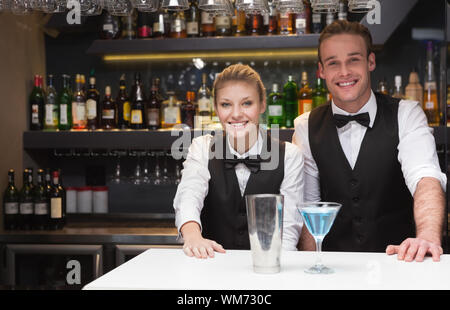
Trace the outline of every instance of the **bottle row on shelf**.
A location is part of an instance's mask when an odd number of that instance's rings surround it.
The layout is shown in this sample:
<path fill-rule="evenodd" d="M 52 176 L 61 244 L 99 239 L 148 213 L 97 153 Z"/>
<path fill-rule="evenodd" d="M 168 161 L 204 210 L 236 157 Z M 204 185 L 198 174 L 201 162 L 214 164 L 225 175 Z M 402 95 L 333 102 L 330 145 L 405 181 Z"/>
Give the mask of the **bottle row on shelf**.
<path fill-rule="evenodd" d="M 50 171 L 50 169 L 39 169 L 37 173 L 37 183 L 35 184 L 33 180 L 33 168 L 26 168 L 23 173 L 23 187 L 19 190 L 16 188 L 14 178 L 14 170 L 10 169 L 8 173 L 8 184 L 3 196 L 3 207 L 4 229 L 9 230 L 19 229 L 20 230 L 54 230 L 63 228 L 66 220 L 66 195 L 65 190 L 61 184 L 61 178 L 59 170 Z"/>
<path fill-rule="evenodd" d="M 233 2 L 234 14 L 220 13 L 213 13 L 199 9 L 196 0 L 192 0 L 187 11 L 169 11 L 165 8 L 153 13 L 134 10 L 127 16 L 118 17 L 105 10 L 101 20 L 100 39 L 119 39 L 154 38 L 178 38 L 224 36 L 267 35 L 298 35 L 314 33 L 320 33 L 324 27 L 337 19 L 347 21 L 348 1 L 340 0 L 338 12 L 331 12 L 324 14 L 313 12 L 309 0 L 303 0 L 304 9 L 301 13 L 281 12 L 277 10 L 275 1 L 268 1 L 269 12 L 262 14 L 247 14 L 243 11 L 237 9 Z"/>

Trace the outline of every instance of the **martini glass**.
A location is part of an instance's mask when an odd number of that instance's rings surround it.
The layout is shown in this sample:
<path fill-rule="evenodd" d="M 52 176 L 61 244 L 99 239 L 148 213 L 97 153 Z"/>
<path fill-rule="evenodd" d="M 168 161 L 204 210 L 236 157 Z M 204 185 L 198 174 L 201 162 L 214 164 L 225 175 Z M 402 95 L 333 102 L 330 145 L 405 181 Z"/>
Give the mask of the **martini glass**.
<path fill-rule="evenodd" d="M 317 274 L 329 274 L 334 272 L 332 268 L 327 267 L 322 264 L 321 253 L 322 242 L 332 226 L 342 204 L 331 202 L 306 202 L 299 205 L 298 210 L 300 213 L 308 230 L 314 238 L 316 243 L 316 250 L 317 256 L 315 265 L 305 270 L 306 273 Z"/>

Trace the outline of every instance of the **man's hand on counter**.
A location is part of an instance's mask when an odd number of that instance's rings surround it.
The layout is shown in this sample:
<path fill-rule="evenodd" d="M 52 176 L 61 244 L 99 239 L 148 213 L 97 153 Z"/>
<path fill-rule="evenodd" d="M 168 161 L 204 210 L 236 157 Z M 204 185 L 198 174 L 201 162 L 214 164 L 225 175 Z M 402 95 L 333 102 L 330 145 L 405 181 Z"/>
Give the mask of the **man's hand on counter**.
<path fill-rule="evenodd" d="M 214 257 L 214 252 L 225 253 L 224 247 L 213 240 L 206 239 L 202 237 L 199 225 L 195 222 L 189 222 L 184 224 L 180 230 L 182 234 L 184 241 L 183 251 L 187 256 L 192 257 L 201 258 L 205 259 L 209 257 L 212 258 Z"/>
<path fill-rule="evenodd" d="M 432 256 L 433 261 L 437 262 L 440 261 L 440 255 L 443 254 L 443 250 L 441 246 L 436 243 L 430 242 L 426 240 L 418 238 L 408 238 L 399 245 L 389 245 L 386 249 L 386 254 L 390 255 L 397 254 L 398 260 L 403 260 L 407 262 L 410 262 L 414 260 L 417 262 L 422 262 L 427 254 Z"/>

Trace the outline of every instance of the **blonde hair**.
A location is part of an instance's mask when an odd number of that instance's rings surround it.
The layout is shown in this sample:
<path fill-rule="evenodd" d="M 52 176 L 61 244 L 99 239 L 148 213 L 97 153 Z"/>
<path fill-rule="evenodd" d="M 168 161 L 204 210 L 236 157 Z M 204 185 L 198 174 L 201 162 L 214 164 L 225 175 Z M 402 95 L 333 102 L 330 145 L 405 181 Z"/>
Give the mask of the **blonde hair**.
<path fill-rule="evenodd" d="M 264 102 L 266 99 L 266 91 L 263 83 L 260 76 L 254 69 L 247 65 L 239 64 L 235 64 L 229 66 L 222 71 L 216 78 L 213 85 L 214 105 L 218 104 L 217 103 L 216 98 L 217 91 L 227 82 L 236 81 L 241 81 L 256 85 L 258 94 L 259 95 L 260 103 Z"/>

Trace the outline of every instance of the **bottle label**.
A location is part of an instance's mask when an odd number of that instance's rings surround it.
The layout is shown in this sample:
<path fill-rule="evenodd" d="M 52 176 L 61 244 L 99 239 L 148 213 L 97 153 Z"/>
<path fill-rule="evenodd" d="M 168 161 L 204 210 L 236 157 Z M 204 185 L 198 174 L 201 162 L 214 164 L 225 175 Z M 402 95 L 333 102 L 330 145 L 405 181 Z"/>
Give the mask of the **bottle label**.
<path fill-rule="evenodd" d="M 178 114 L 179 109 L 176 107 L 166 107 L 164 110 L 164 122 L 167 124 L 177 124 Z"/>
<path fill-rule="evenodd" d="M 88 120 L 92 120 L 96 118 L 97 116 L 97 103 L 96 101 L 92 99 L 88 99 L 86 102 L 87 114 L 87 118 Z"/>
<path fill-rule="evenodd" d="M 106 31 L 113 31 L 113 24 L 103 24 L 103 30 Z"/>
<path fill-rule="evenodd" d="M 186 28 L 187 26 L 187 34 L 190 35 L 198 35 L 199 31 L 198 22 L 194 22 L 196 21 L 192 22 L 187 22 Z"/>
<path fill-rule="evenodd" d="M 39 106 L 36 104 L 32 104 L 31 109 L 32 109 L 32 113 L 31 118 L 32 124 L 39 124 Z"/>
<path fill-rule="evenodd" d="M 131 124 L 141 124 L 143 123 L 142 118 L 142 111 L 140 110 L 132 110 L 131 113 Z"/>
<path fill-rule="evenodd" d="M 216 27 L 219 28 L 225 28 L 227 29 L 231 27 L 230 18 L 231 17 L 225 16 L 216 16 L 216 21 L 215 19 Z"/>
<path fill-rule="evenodd" d="M 315 14 L 312 14 L 312 21 L 313 23 L 317 23 L 320 24 L 321 22 L 321 14 L 317 13 L 313 13 Z"/>
<path fill-rule="evenodd" d="M 148 125 L 153 126 L 159 126 L 159 109 L 148 109 L 147 115 L 148 117 Z"/>
<path fill-rule="evenodd" d="M 303 110 L 301 110 L 299 111 L 299 115 L 304 113 L 309 112 L 312 110 L 313 103 L 312 99 L 304 99 L 306 100 L 301 100 L 300 103 L 299 108 Z"/>
<path fill-rule="evenodd" d="M 198 99 L 198 108 L 200 112 L 203 111 L 211 111 L 211 102 L 209 98 L 203 97 Z"/>
<path fill-rule="evenodd" d="M 201 23 L 204 24 L 213 24 L 214 22 L 214 15 L 206 11 L 202 11 L 201 16 Z"/>
<path fill-rule="evenodd" d="M 46 104 L 45 107 L 45 124 L 50 126 L 55 124 L 54 120 L 55 112 L 54 114 L 55 109 L 54 108 L 54 104 Z"/>
<path fill-rule="evenodd" d="M 129 101 L 125 101 L 123 105 L 123 119 L 128 122 L 130 121 L 131 113 L 131 105 Z"/>
<path fill-rule="evenodd" d="M 19 212 L 19 203 L 17 202 L 6 202 L 4 205 L 5 214 L 10 215 L 14 214 L 18 214 Z"/>
<path fill-rule="evenodd" d="M 62 218 L 62 198 L 58 197 L 59 198 L 51 198 L 51 210 L 50 215 L 52 219 Z"/>
<path fill-rule="evenodd" d="M 20 203 L 20 214 L 28 215 L 29 214 L 33 214 L 33 203 Z"/>
<path fill-rule="evenodd" d="M 269 105 L 269 116 L 282 116 L 282 112 L 283 110 L 281 105 Z"/>
<path fill-rule="evenodd" d="M 73 121 L 74 125 L 79 125 L 86 121 L 87 119 L 86 110 L 86 106 L 85 102 L 72 102 L 72 109 Z"/>
<path fill-rule="evenodd" d="M 68 124 L 67 109 L 67 104 L 61 104 L 60 107 L 60 124 L 62 125 L 66 125 Z"/>
<path fill-rule="evenodd" d="M 34 214 L 39 215 L 44 215 L 48 214 L 48 204 L 46 203 L 35 203 L 34 210 Z"/>
<path fill-rule="evenodd" d="M 171 25 L 171 31 L 174 32 L 179 32 L 177 33 L 184 31 L 186 28 L 185 21 L 181 19 L 175 19 Z"/>
<path fill-rule="evenodd" d="M 302 33 L 306 32 L 305 31 L 306 25 L 306 19 L 304 18 L 298 18 L 297 20 L 296 18 L 295 24 L 297 33 L 301 32 Z"/>
<path fill-rule="evenodd" d="M 102 112 L 102 119 L 114 119 L 115 117 L 115 110 L 113 109 L 103 109 Z"/>
<path fill-rule="evenodd" d="M 428 101 L 426 102 L 425 103 L 425 109 L 430 110 L 434 109 L 434 102 L 432 101 Z"/>

